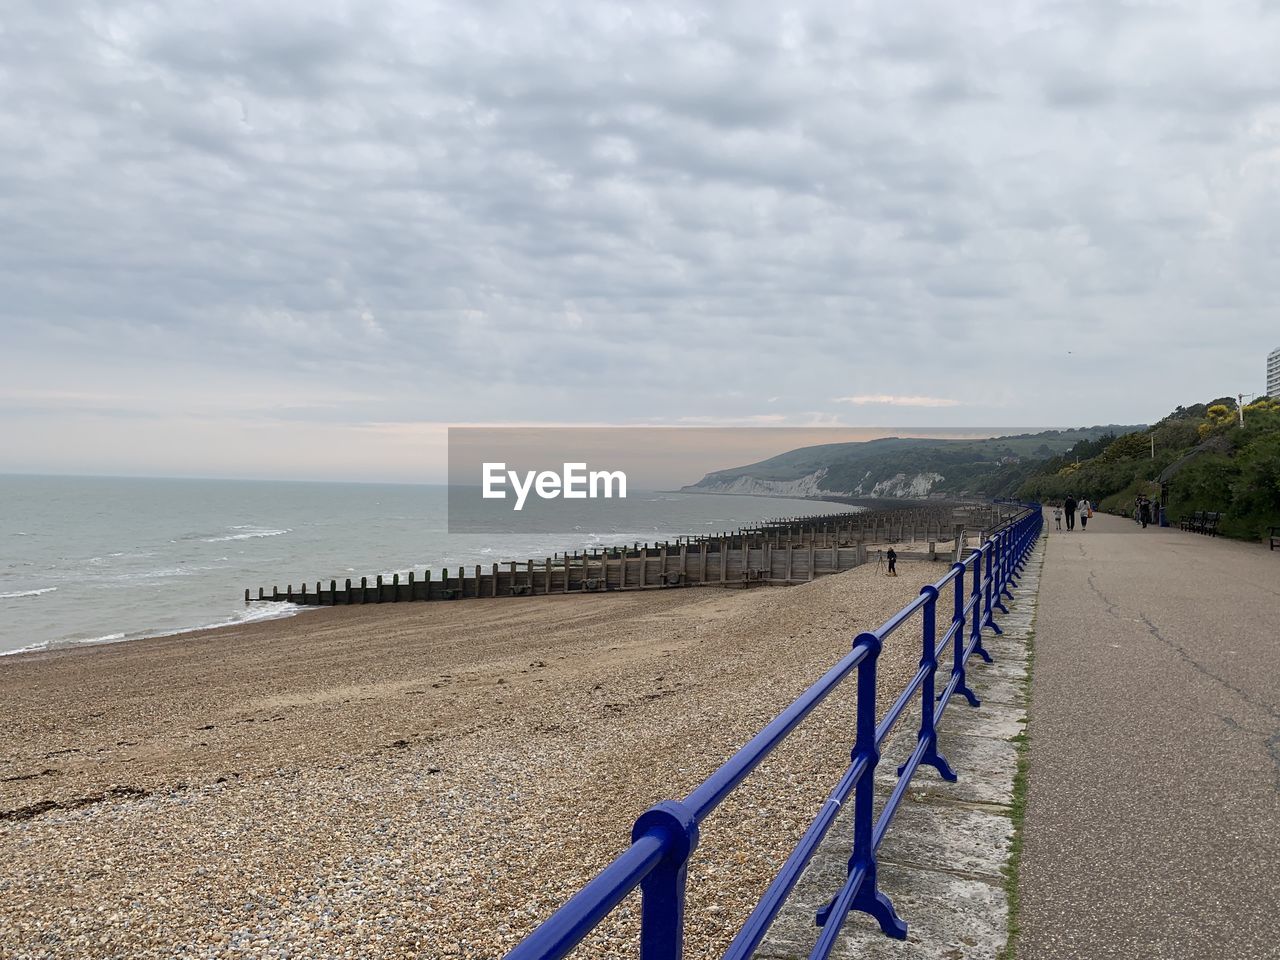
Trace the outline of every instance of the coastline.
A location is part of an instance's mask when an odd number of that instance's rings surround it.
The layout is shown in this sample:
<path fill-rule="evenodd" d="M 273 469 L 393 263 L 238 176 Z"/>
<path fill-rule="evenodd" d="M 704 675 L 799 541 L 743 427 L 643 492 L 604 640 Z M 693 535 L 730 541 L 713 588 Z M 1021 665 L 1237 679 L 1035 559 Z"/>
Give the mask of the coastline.
<path fill-rule="evenodd" d="M 0 674 L 0 720 L 11 733 L 0 756 L 0 910 L 16 919 L 0 940 L 0 951 L 21 955 L 54 930 L 64 938 L 50 956 L 80 956 L 90 941 L 133 956 L 171 956 L 178 946 L 227 949 L 252 939 L 333 953 L 380 929 L 409 956 L 489 956 L 510 946 L 619 850 L 632 818 L 652 802 L 695 785 L 842 654 L 858 629 L 879 624 L 940 570 L 920 562 L 893 581 L 866 567 L 793 587 L 744 591 L 690 590 L 325 609 L 315 615 L 13 657 Z M 768 865 L 822 797 L 850 744 L 847 702 L 825 704 L 757 782 L 787 784 L 785 797 L 746 791 L 738 802 L 772 812 L 732 837 L 709 830 L 693 893 L 724 904 L 723 922 L 698 934 L 707 945 L 722 943 L 767 880 Z M 914 643 L 887 647 L 882 669 L 909 679 L 919 658 Z M 625 912 L 597 943 L 606 951 L 629 923 Z M 566 832 L 587 852 L 580 861 L 564 862 Z M 73 836 L 78 856 L 58 856 Z"/>
<path fill-rule="evenodd" d="M 0 651 L 0 664 L 4 663 L 5 659 L 44 654 L 51 654 L 118 644 L 187 636 L 192 634 L 236 629 L 277 620 L 289 619 L 302 613 L 308 612 L 309 608 L 290 603 L 280 602 L 278 610 L 269 611 L 264 609 L 262 613 L 223 623 L 206 624 L 179 629 L 165 629 L 154 632 L 145 631 L 132 634 L 115 634 L 89 639 L 71 639 L 42 641 L 28 646 L 7 651 Z"/>

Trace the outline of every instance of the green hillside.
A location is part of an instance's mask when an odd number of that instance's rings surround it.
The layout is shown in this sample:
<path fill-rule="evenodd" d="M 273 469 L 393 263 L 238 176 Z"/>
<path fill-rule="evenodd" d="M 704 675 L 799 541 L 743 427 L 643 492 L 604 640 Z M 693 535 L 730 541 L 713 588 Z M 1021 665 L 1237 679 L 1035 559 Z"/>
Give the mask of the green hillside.
<path fill-rule="evenodd" d="M 943 495 L 999 496 L 1012 494 L 1047 458 L 1075 449 L 1080 443 L 1135 430 L 1132 426 L 1098 426 L 1086 428 L 1048 431 L 978 440 L 891 438 L 803 447 L 753 464 L 712 473 L 685 489 L 693 491 L 756 492 L 784 492 L 787 484 L 794 486 L 792 493 L 815 496 L 828 495 L 887 497 Z"/>
<path fill-rule="evenodd" d="M 1087 497 L 1110 512 L 1128 515 L 1139 492 L 1154 496 L 1163 491 L 1171 521 L 1197 510 L 1222 512 L 1222 533 L 1251 540 L 1261 538 L 1271 525 L 1280 525 L 1280 401 L 1264 398 L 1244 407 L 1243 426 L 1236 402 L 1228 397 L 1210 403 L 1178 408 L 1154 426 L 1095 441 L 1044 462 L 1017 489 L 1018 496 L 1045 501 L 1061 500 L 1068 495 Z"/>

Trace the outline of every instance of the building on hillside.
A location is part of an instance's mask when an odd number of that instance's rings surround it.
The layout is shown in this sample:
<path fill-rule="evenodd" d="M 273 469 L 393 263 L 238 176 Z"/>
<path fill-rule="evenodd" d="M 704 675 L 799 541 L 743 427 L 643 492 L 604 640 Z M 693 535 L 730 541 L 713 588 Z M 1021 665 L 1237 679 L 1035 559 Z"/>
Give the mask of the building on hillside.
<path fill-rule="evenodd" d="M 1280 398 L 1280 347 L 1268 354 L 1267 367 L 1267 395 L 1272 398 Z"/>

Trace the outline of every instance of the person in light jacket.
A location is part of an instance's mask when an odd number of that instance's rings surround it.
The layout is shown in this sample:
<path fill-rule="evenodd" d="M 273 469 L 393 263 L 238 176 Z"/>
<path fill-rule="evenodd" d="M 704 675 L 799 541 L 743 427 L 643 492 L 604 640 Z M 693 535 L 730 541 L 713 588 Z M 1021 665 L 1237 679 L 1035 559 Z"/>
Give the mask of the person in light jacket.
<path fill-rule="evenodd" d="M 1092 513 L 1092 508 L 1090 502 L 1086 497 L 1082 497 L 1079 501 L 1077 506 L 1082 532 L 1087 528 L 1087 522 Z"/>

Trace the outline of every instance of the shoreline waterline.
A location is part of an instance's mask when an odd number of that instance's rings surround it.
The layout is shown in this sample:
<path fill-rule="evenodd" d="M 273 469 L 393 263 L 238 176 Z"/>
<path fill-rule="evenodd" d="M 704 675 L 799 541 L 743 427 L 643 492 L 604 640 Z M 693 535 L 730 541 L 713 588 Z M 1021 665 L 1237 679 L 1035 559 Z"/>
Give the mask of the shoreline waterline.
<path fill-rule="evenodd" d="M 807 499 L 668 493 L 649 501 L 640 492 L 620 509 L 613 527 L 556 535 L 449 535 L 445 486 L 274 481 L 0 476 L 0 664 L 15 656 L 177 635 L 294 615 L 297 610 L 253 611 L 242 605 L 243 590 L 277 582 L 283 592 L 289 583 L 384 577 L 422 570 L 429 559 L 433 570 L 542 558 L 555 553 L 713 533 L 786 515 L 847 512 L 851 506 Z"/>

